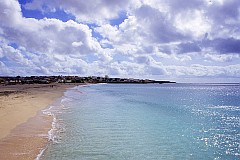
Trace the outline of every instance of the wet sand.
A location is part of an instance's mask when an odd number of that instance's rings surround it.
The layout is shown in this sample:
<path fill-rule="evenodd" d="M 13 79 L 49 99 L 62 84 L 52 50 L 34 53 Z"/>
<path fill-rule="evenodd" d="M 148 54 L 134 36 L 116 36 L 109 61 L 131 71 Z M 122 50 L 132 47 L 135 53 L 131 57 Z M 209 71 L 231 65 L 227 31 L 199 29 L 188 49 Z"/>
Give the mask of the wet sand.
<path fill-rule="evenodd" d="M 48 141 L 48 132 L 51 127 L 52 117 L 43 114 L 41 110 L 45 109 L 47 107 L 59 98 L 63 96 L 65 89 L 73 87 L 77 85 L 71 85 L 55 84 L 53 85 L 24 85 L 4 86 L 0 86 L 0 159 L 9 159 L 7 160 L 16 159 L 20 160 L 23 159 L 35 159 L 39 153 L 46 145 Z"/>

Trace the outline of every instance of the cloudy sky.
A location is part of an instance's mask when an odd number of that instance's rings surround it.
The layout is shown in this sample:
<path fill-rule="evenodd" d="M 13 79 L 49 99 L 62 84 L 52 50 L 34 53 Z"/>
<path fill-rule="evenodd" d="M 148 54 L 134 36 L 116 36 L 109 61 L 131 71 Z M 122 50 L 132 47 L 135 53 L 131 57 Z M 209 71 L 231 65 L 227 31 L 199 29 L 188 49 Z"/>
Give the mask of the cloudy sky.
<path fill-rule="evenodd" d="M 234 0 L 86 0 L 0 0 L 0 76 L 12 75 L 16 76 L 37 75 L 74 75 L 85 76 L 94 75 L 101 76 L 108 75 L 112 77 L 152 78 L 160 80 L 171 80 L 179 82 L 240 82 L 240 0 Z"/>

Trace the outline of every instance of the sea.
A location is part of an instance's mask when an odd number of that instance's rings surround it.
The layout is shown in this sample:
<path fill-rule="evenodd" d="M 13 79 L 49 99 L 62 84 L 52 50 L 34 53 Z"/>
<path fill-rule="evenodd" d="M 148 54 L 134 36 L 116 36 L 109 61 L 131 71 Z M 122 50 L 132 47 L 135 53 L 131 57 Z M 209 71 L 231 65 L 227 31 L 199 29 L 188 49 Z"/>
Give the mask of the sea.
<path fill-rule="evenodd" d="M 45 149 L 42 150 L 37 159 L 44 160 L 240 160 L 240 84 L 177 84 L 107 84 L 83 85 L 75 87 L 66 91 L 64 96 L 58 103 L 43 111 L 46 114 L 53 116 L 52 128 L 49 132 L 49 142 Z"/>

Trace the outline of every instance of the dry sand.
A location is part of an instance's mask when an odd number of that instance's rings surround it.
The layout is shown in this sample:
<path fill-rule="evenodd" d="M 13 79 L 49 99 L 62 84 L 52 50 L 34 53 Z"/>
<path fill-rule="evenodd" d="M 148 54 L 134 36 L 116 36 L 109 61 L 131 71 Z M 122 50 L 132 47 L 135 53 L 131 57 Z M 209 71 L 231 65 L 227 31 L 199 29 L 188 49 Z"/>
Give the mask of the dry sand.
<path fill-rule="evenodd" d="M 64 85 L 60 84 L 48 85 L 37 85 L 22 85 L 4 86 L 0 86 L 0 159 L 35 159 L 40 150 L 44 148 L 48 140 L 48 131 L 51 127 L 52 117 L 47 116 L 42 114 L 41 110 L 45 109 L 48 106 L 61 97 L 66 89 L 75 86 L 73 85 Z"/>

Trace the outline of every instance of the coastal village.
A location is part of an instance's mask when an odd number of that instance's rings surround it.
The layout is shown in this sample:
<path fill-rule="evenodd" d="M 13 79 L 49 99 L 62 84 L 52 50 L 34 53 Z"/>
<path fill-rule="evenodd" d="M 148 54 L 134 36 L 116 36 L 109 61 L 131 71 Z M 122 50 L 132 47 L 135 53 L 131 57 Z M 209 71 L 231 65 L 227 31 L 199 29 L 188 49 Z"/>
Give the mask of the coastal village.
<path fill-rule="evenodd" d="M 0 84 L 7 85 L 26 84 L 41 84 L 60 83 L 94 83 L 92 84 L 99 83 L 129 83 L 138 84 L 157 83 L 161 84 L 164 83 L 174 83 L 176 82 L 166 81 L 160 81 L 147 79 L 143 79 L 125 78 L 108 78 L 110 77 L 106 75 L 105 77 L 91 76 L 86 77 L 74 76 L 35 76 L 23 77 L 19 76 L 13 77 L 0 77 Z"/>

